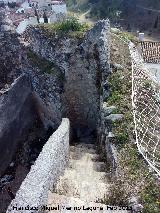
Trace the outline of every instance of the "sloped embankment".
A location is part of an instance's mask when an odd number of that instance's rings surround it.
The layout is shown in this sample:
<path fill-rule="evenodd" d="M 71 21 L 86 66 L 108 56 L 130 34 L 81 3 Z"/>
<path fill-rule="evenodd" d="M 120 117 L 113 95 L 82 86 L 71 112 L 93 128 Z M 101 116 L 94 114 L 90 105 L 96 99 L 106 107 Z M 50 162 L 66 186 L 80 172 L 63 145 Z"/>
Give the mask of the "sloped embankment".
<path fill-rule="evenodd" d="M 160 199 L 159 195 L 160 187 L 159 182 L 152 171 L 149 168 L 142 156 L 138 152 L 135 142 L 134 128 L 132 110 L 131 100 L 132 90 L 132 75 L 131 60 L 129 51 L 128 44 L 123 41 L 123 39 L 116 35 L 112 34 L 111 53 L 111 61 L 113 66 L 113 71 L 112 75 L 108 79 L 111 89 L 111 93 L 110 97 L 106 101 L 107 105 L 116 107 L 113 113 L 118 113 L 123 114 L 123 119 L 119 121 L 112 122 L 114 138 L 112 140 L 115 145 L 117 149 L 117 156 L 118 160 L 117 167 L 118 175 L 116 181 L 114 178 L 112 181 L 113 185 L 110 191 L 110 196 L 103 202 L 106 204 L 128 205 L 131 204 L 136 211 L 140 210 L 145 213 L 158 213 L 160 209 L 159 200 Z"/>

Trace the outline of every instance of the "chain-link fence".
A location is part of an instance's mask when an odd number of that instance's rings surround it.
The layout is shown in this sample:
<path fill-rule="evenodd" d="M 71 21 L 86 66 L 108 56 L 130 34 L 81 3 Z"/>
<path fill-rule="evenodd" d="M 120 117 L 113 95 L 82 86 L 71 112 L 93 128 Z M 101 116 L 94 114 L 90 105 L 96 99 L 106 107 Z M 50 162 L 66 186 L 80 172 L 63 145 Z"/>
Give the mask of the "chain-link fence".
<path fill-rule="evenodd" d="M 135 125 L 136 141 L 139 151 L 143 156 L 152 168 L 160 175 L 160 85 L 151 73 L 146 69 L 141 56 L 135 46 L 131 42 L 129 45 L 132 61 L 132 102 L 134 118 Z"/>
<path fill-rule="evenodd" d="M 148 41 L 144 41 L 140 43 L 141 50 L 142 52 L 143 60 L 147 63 L 160 63 L 160 42 L 152 42 Z"/>

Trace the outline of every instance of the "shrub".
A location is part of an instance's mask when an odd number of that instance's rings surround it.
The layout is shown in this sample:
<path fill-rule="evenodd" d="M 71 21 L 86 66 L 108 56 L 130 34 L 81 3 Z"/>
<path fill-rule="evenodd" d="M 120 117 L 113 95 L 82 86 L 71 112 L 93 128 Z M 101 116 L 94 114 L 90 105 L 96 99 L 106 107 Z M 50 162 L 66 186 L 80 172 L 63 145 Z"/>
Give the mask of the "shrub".
<path fill-rule="evenodd" d="M 86 24 L 82 24 L 78 22 L 78 19 L 74 17 L 71 17 L 66 20 L 62 22 L 57 24 L 55 27 L 55 29 L 60 30 L 64 32 L 75 31 L 85 31 L 88 26 Z"/>
<path fill-rule="evenodd" d="M 75 33 L 79 34 L 84 32 L 88 30 L 89 28 L 89 26 L 85 23 L 83 23 L 83 24 L 79 22 L 77 18 L 73 17 L 70 17 L 65 20 L 64 21 L 52 24 L 42 24 L 38 26 L 41 29 L 46 32 L 48 36 L 53 35 L 56 33 L 62 33 L 60 34 L 66 33 L 64 34 L 71 35 L 71 37 L 73 32 L 74 32 L 74 36 L 72 37 L 75 37 Z"/>
<path fill-rule="evenodd" d="M 110 192 L 108 196 L 106 195 L 104 198 L 104 199 L 96 201 L 102 203 L 106 205 L 115 206 L 129 206 L 129 204 L 128 200 L 129 194 L 123 192 L 126 192 L 126 187 L 127 187 L 123 182 L 123 181 L 119 179 L 115 179 L 110 186 Z"/>

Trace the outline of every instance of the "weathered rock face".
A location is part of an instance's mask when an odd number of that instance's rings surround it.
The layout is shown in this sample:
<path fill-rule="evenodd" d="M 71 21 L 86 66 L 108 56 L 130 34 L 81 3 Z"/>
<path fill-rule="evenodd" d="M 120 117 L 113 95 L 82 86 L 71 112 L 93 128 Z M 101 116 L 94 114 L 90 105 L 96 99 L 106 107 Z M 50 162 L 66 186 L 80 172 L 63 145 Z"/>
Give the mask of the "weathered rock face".
<path fill-rule="evenodd" d="M 9 40 L 5 39 L 5 34 L 1 35 L 6 43 L 3 47 L 3 55 L 2 60 L 4 73 L 0 73 L 5 76 L 2 86 L 8 81 L 12 81 L 23 73 L 23 74 L 9 90 L 3 90 L 0 99 L 0 118 L 2 122 L 0 122 L 0 152 L 5 152 L 0 162 L 4 164 L 1 172 L 6 168 L 16 150 L 16 146 L 20 138 L 24 136 L 27 132 L 29 127 L 34 127 L 35 119 L 43 123 L 42 128 L 51 126 L 54 130 L 60 123 L 62 117 L 68 117 L 71 121 L 71 126 L 75 128 L 77 135 L 90 134 L 92 130 L 97 129 L 98 117 L 100 120 L 101 108 L 103 101 L 103 94 L 107 95 L 108 87 L 105 80 L 110 71 L 109 64 L 109 21 L 99 21 L 92 29 L 87 32 L 83 38 L 63 37 L 47 37 L 40 27 L 35 28 L 31 27 L 27 33 L 27 38 L 30 43 L 30 49 L 25 48 L 17 39 L 17 45 L 15 49 L 13 44 L 14 39 Z M 27 185 L 33 182 L 34 188 L 36 185 L 37 189 L 34 199 L 30 199 L 30 193 L 24 198 L 39 205 L 39 201 L 45 201 L 47 194 L 43 192 L 51 183 L 50 178 L 54 181 L 59 176 L 59 172 L 63 170 L 65 165 L 66 159 L 68 155 L 69 137 L 69 124 L 68 120 L 64 127 L 62 124 L 62 133 L 58 131 L 52 139 L 48 141 L 35 164 L 36 167 L 29 173 L 28 177 L 35 180 L 31 181 L 27 179 L 22 186 L 28 189 Z M 40 190 L 37 184 L 41 178 L 44 184 Z M 10 64 L 14 64 L 17 60 L 17 66 L 6 66 L 5 59 Z M 44 168 L 43 163 L 45 163 L 45 170 L 48 172 L 43 173 L 40 168 Z M 18 201 L 23 197 L 24 193 L 18 195 Z M 5 56 L 8 54 L 13 57 L 13 61 L 9 58 Z M 47 62 L 53 69 L 49 70 L 45 67 L 48 67 Z M 28 146 L 27 142 L 22 146 Z M 53 171 L 54 174 L 50 173 L 47 171 Z M 12 33 L 7 35 L 12 37 Z"/>
<path fill-rule="evenodd" d="M 57 76 L 43 72 L 37 67 L 30 63 L 27 57 L 27 48 L 20 41 L 17 35 L 12 28 L 12 24 L 7 20 L 5 12 L 0 10 L 0 68 L 0 95 L 8 89 L 15 79 L 19 77 L 21 74 L 25 73 L 30 76 L 30 77 L 35 95 L 39 100 L 40 106 L 44 105 L 46 109 L 45 114 L 41 114 L 41 118 L 43 118 L 43 122 L 46 127 L 51 125 L 56 129 L 59 125 L 62 119 L 61 114 L 61 102 L 60 98 L 61 88 L 61 84 L 57 80 Z"/>
<path fill-rule="evenodd" d="M 102 77 L 103 72 L 107 74 L 109 72 L 108 55 L 108 43 L 107 41 L 109 36 L 108 33 L 109 25 L 108 21 L 100 21 L 89 31 L 86 34 L 84 38 L 78 39 L 66 37 L 67 38 L 61 38 L 57 37 L 51 38 L 47 37 L 44 33 L 41 28 L 30 28 L 27 33 L 27 38 L 30 42 L 30 46 L 34 52 L 52 62 L 58 67 L 65 76 L 64 82 L 64 91 L 61 97 L 62 97 L 63 115 L 69 118 L 71 121 L 72 126 L 84 126 L 92 129 L 96 129 L 98 116 L 99 116 L 100 98 L 100 93 Z"/>
<path fill-rule="evenodd" d="M 7 87 L 7 84 L 11 84 L 15 78 L 19 76 L 21 72 L 21 68 L 22 66 L 21 62 L 23 53 L 23 49 L 19 42 L 17 38 L 17 36 L 13 31 L 12 33 L 12 29 L 10 26 L 11 23 L 8 23 L 6 19 L 5 13 L 4 11 L 0 11 L 0 89 Z"/>
<path fill-rule="evenodd" d="M 27 63 L 24 66 L 23 72 L 28 74 L 30 77 L 34 93 L 38 102 L 37 108 L 44 106 L 46 110 L 42 110 L 43 112 L 44 113 L 40 113 L 41 117 L 41 119 L 46 127 L 51 126 L 55 129 L 58 127 L 61 121 L 62 117 L 62 112 L 61 114 L 62 109 L 61 96 L 62 91 L 61 87 L 61 83 L 59 83 L 57 78 L 58 77 L 53 74 L 42 73 L 39 69 L 28 63 L 27 58 L 26 59 Z"/>
<path fill-rule="evenodd" d="M 41 127 L 41 132 L 45 133 L 50 126 L 54 130 L 58 127 L 61 121 L 61 100 L 60 96 L 61 90 L 61 84 L 57 81 L 57 76 L 43 72 L 37 67 L 30 63 L 27 57 L 27 50 L 23 44 L 22 44 L 12 28 L 12 25 L 6 17 L 5 10 L 0 11 L 0 152 L 1 156 L 0 163 L 1 166 L 0 171 L 1 176 L 15 155 L 18 148 L 21 142 L 26 141 L 24 145 L 32 141 L 26 140 L 29 131 L 32 130 L 34 135 L 38 137 L 37 132 L 34 132 L 36 124 L 39 123 Z M 24 76 L 19 78 L 22 74 Z M 22 154 L 26 155 L 26 152 Z M 16 80 L 13 85 L 14 80 Z"/>
<path fill-rule="evenodd" d="M 36 107 L 34 97 L 32 93 L 32 87 L 29 79 L 27 76 L 23 75 L 13 84 L 12 84 L 11 88 L 2 95 L 0 97 L 0 151 L 1 155 L 0 162 L 0 174 L 3 172 L 11 161 L 14 154 L 17 148 L 18 143 L 29 128 L 32 127 L 39 118 Z"/>
<path fill-rule="evenodd" d="M 7 31 L 1 31 L 1 38 L 4 43 L 2 51 L 2 71 L 0 74 L 4 79 L 2 83 L 3 88 L 7 81 L 11 84 L 12 81 L 22 74 L 27 74 L 30 80 L 22 79 L 21 86 L 15 85 L 8 90 L 0 91 L 2 95 L 0 96 L 1 104 L 0 119 L 2 119 L 1 125 L 0 152 L 6 151 L 2 160 L 4 164 L 3 170 L 7 166 L 16 150 L 16 146 L 21 136 L 27 132 L 28 126 L 32 127 L 34 124 L 34 120 L 39 119 L 47 129 L 50 125 L 54 130 L 60 124 L 62 117 L 68 117 L 71 121 L 71 126 L 78 130 L 82 128 L 83 131 L 87 129 L 87 133 L 97 128 L 97 123 L 99 116 L 101 103 L 100 94 L 103 89 L 103 82 L 104 76 L 108 75 L 109 71 L 109 49 L 108 45 L 109 35 L 109 21 L 100 21 L 90 30 L 86 34 L 83 38 L 60 37 L 48 38 L 40 28 L 30 28 L 27 33 L 30 43 L 30 48 L 32 53 L 36 53 L 35 60 L 31 60 L 27 54 L 28 50 L 20 43 L 15 34 Z M 47 70 L 43 70 L 36 64 L 39 59 L 44 59 L 52 63 L 53 72 L 48 73 Z M 14 46 L 14 39 L 16 39 L 18 45 Z M 6 152 L 8 152 L 9 158 L 7 158 Z M 77 131 L 79 135 L 82 131 Z M 10 117 L 7 116 L 9 113 Z"/>
<path fill-rule="evenodd" d="M 31 78 L 33 88 L 38 98 L 46 107 L 48 116 L 42 115 L 45 125 L 51 125 L 57 128 L 60 123 L 63 116 L 68 117 L 71 121 L 71 125 L 76 128 L 81 126 L 84 128 L 96 129 L 100 106 L 100 98 L 102 73 L 109 73 L 108 56 L 109 53 L 108 48 L 108 41 L 109 37 L 108 33 L 109 25 L 108 21 L 102 21 L 97 23 L 94 28 L 87 32 L 84 38 L 59 37 L 47 37 L 43 31 L 39 28 L 30 28 L 27 33 L 27 39 L 29 39 L 31 49 L 40 57 L 44 58 L 53 63 L 58 71 L 58 77 L 53 73 L 41 72 L 40 68 L 38 68 L 28 60 L 26 50 L 22 44 L 19 41 L 16 34 L 5 28 L 7 22 L 3 21 L 4 16 L 2 13 L 0 22 L 2 30 L 1 33 L 2 47 L 0 51 L 2 56 L 0 62 L 1 68 L 0 77 L 1 89 L 14 81 L 20 74 L 25 73 L 29 74 Z"/>

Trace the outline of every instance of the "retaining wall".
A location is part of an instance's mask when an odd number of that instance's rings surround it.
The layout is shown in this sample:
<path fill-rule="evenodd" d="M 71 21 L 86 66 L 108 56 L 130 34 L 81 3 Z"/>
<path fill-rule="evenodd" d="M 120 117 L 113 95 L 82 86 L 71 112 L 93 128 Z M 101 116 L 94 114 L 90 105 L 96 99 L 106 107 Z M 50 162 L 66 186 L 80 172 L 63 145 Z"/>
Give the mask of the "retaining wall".
<path fill-rule="evenodd" d="M 48 193 L 51 186 L 56 182 L 58 178 L 64 170 L 68 159 L 69 153 L 69 140 L 70 124 L 67 118 L 63 119 L 61 124 L 57 130 L 49 139 L 47 143 L 44 146 L 42 151 L 36 161 L 34 165 L 32 166 L 30 171 L 20 188 L 16 195 L 16 198 L 13 200 L 8 209 L 7 212 L 17 213 L 21 212 L 22 213 L 32 212 L 32 213 L 36 212 L 40 210 L 42 206 L 47 204 Z M 29 209 L 25 211 L 25 207 Z M 30 209 L 35 206 L 37 208 Z"/>

